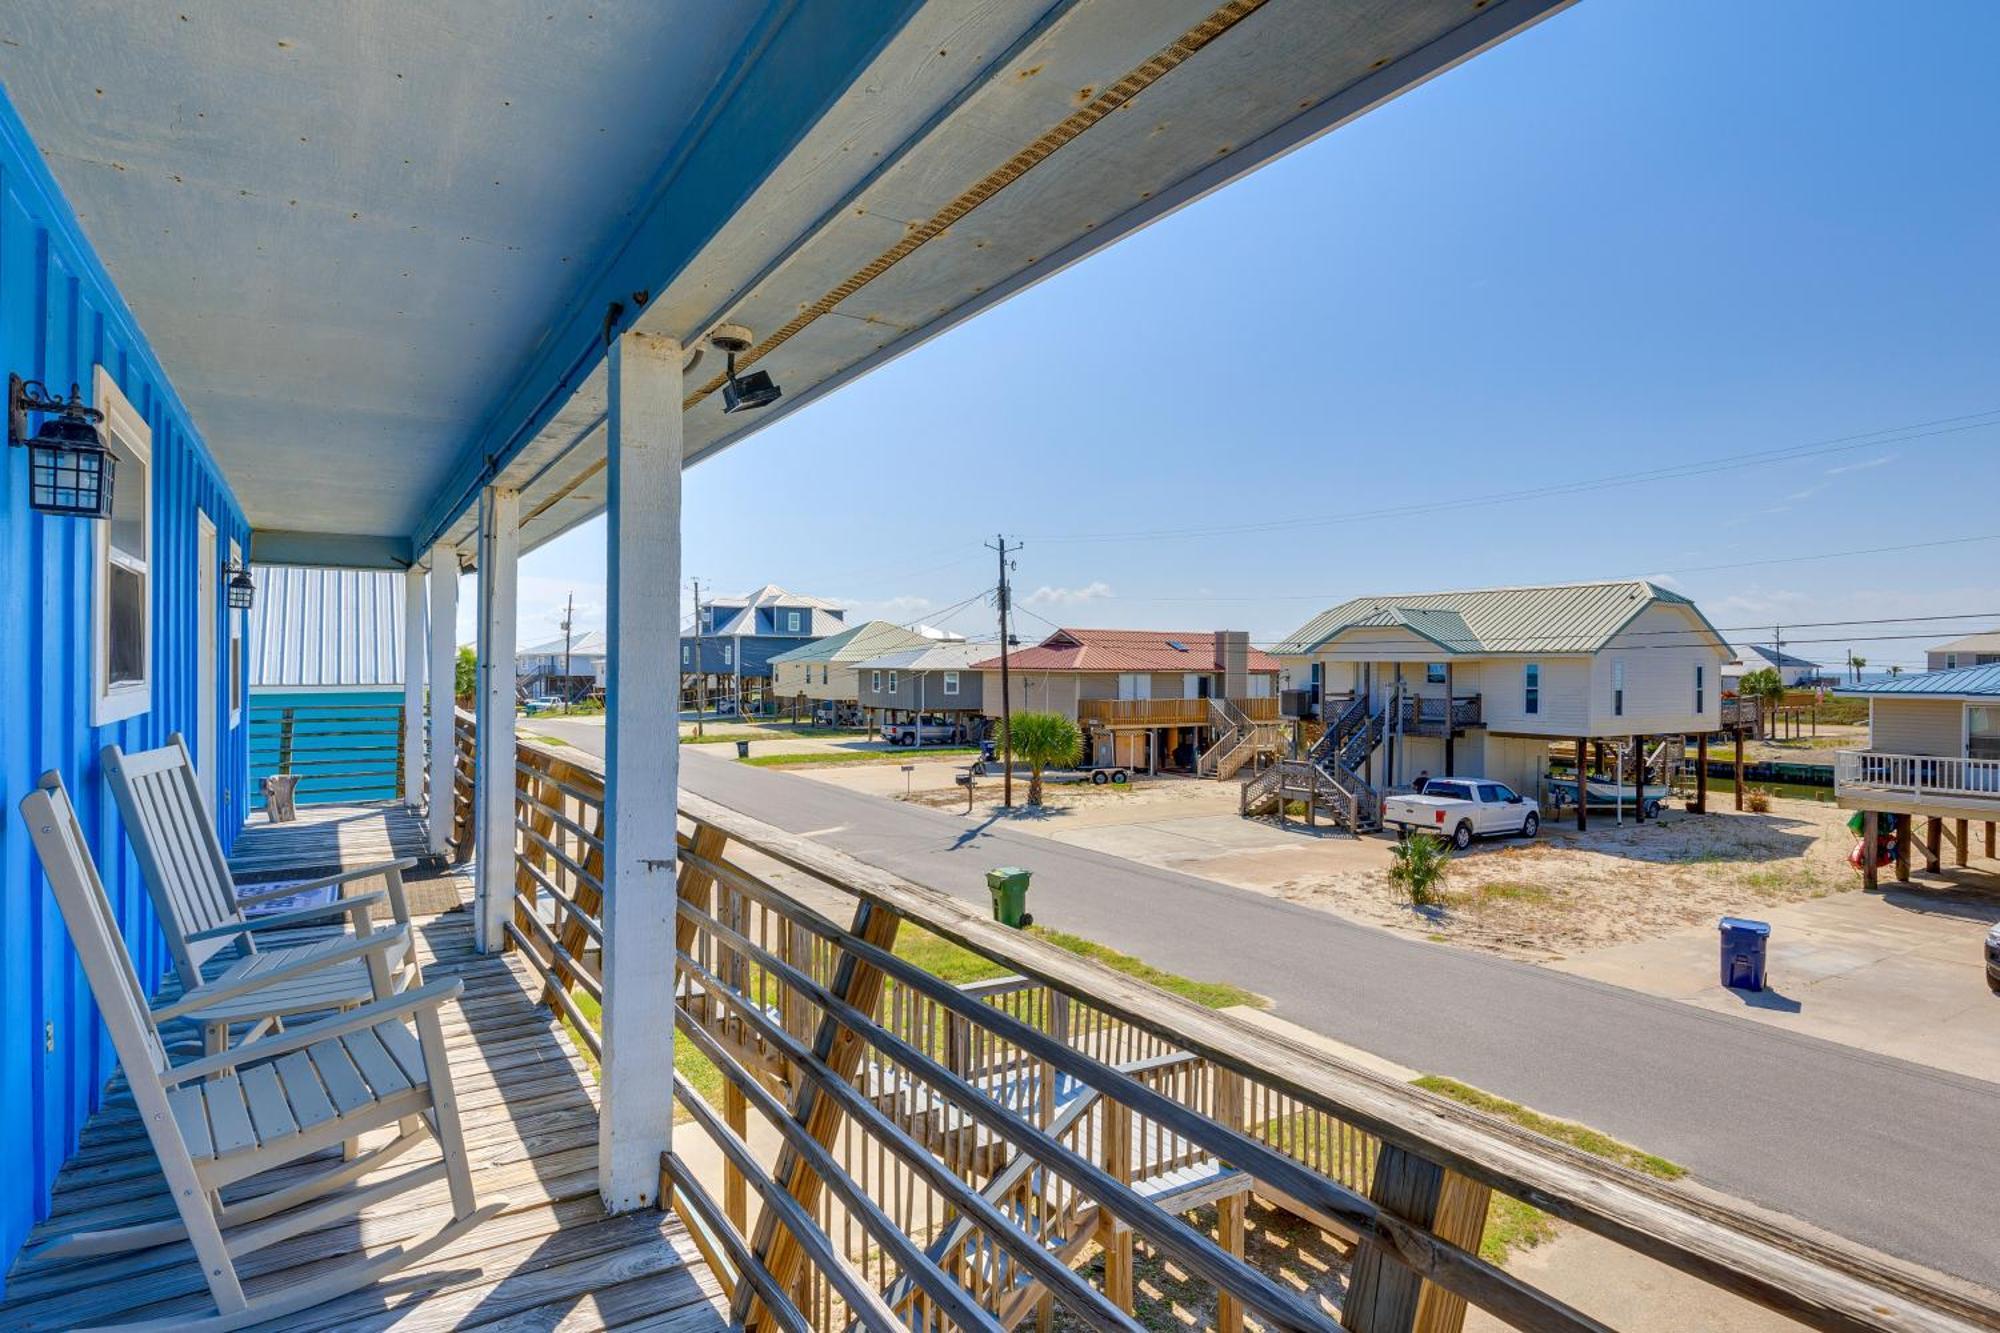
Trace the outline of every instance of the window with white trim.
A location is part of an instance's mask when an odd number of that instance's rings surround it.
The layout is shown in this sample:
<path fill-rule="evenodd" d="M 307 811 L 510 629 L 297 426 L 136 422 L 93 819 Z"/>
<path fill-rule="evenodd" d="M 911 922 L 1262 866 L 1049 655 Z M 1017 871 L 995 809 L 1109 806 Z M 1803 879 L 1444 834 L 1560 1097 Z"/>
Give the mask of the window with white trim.
<path fill-rule="evenodd" d="M 880 692 L 882 687 L 882 674 L 880 670 L 871 671 L 871 678 L 870 689 L 874 692 Z"/>
<path fill-rule="evenodd" d="M 959 694 L 960 690 L 960 682 L 959 671 L 945 671 L 943 675 L 942 691 L 944 695 L 951 696 Z"/>
<path fill-rule="evenodd" d="M 887 688 L 889 693 L 896 693 L 898 690 L 898 673 L 892 669 L 888 674 L 888 679 Z"/>
<path fill-rule="evenodd" d="M 734 657 L 734 646 L 732 641 L 725 640 L 722 644 L 722 662 L 724 666 L 732 666 Z"/>
<path fill-rule="evenodd" d="M 787 631 L 795 633 L 802 629 L 802 614 L 798 610 L 786 611 Z"/>
<path fill-rule="evenodd" d="M 153 617 L 151 593 L 151 560 L 153 547 L 151 429 L 101 364 L 93 372 L 93 401 L 105 415 L 100 434 L 116 460 L 112 517 L 95 525 L 94 674 L 92 725 L 103 725 L 145 713 L 151 706 Z"/>
<path fill-rule="evenodd" d="M 1945 661 L 1944 665 L 1946 670 L 1956 669 L 1958 665 L 1957 655 L 1954 653 L 1945 654 Z"/>
<path fill-rule="evenodd" d="M 1538 663 L 1527 663 L 1524 668 L 1524 712 L 1529 715 L 1537 715 L 1539 711 L 1540 681 L 1540 668 Z"/>
<path fill-rule="evenodd" d="M 228 670 L 229 725 L 232 730 L 241 725 L 245 676 L 243 651 L 244 639 L 244 628 L 247 612 L 233 609 L 228 612 L 229 630 Z M 242 568 L 240 544 L 232 540 L 229 547 L 230 569 Z"/>
<path fill-rule="evenodd" d="M 1624 716 L 1625 671 L 1624 662 L 1613 662 L 1612 670 L 1613 716 Z"/>

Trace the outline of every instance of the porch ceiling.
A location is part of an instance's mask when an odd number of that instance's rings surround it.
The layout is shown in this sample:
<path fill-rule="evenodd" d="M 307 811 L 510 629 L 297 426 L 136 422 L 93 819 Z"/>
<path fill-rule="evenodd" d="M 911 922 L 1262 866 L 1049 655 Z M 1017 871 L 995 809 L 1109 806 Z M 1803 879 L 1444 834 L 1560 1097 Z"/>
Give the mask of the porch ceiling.
<path fill-rule="evenodd" d="M 25 0 L 0 18 L 0 76 L 259 527 L 450 540 L 470 555 L 473 497 L 495 478 L 523 489 L 524 545 L 532 547 L 600 511 L 604 503 L 602 350 L 607 331 L 636 326 L 692 342 L 721 319 L 749 325 L 784 396 L 772 410 L 724 417 L 712 357 L 688 377 L 687 454 L 703 458 L 1065 265 L 1507 37 L 1572 0 L 996 0 L 844 6 L 600 3 L 594 11 L 488 0 L 274 7 Z"/>

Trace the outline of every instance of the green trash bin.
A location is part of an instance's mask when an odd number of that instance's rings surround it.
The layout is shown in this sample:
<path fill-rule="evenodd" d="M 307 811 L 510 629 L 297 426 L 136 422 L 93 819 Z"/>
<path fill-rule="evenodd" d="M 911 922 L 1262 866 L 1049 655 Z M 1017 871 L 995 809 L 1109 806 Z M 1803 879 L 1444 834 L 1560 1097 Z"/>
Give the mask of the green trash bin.
<path fill-rule="evenodd" d="M 991 895 L 994 918 L 1002 924 L 1022 928 L 1032 924 L 1032 917 L 1026 910 L 1026 898 L 1031 876 L 1031 871 L 1017 867 L 999 867 L 987 871 L 987 881 Z"/>

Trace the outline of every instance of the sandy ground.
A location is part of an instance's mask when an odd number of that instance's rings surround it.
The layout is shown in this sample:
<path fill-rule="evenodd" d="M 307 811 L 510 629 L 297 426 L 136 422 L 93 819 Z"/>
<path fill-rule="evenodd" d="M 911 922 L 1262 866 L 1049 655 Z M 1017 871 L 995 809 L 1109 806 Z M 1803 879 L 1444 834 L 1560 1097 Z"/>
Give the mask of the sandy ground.
<path fill-rule="evenodd" d="M 1349 842 L 1375 852 L 1370 865 L 1282 870 L 1250 887 L 1449 942 L 1545 960 L 1655 936 L 1731 914 L 1755 914 L 1770 906 L 1858 887 L 1858 877 L 1845 862 L 1853 841 L 1843 825 L 1847 813 L 1825 803 L 1777 799 L 1767 815 L 1719 813 L 1702 816 L 1671 809 L 1657 822 L 1609 826 L 1596 819 L 1588 835 L 1556 827 L 1532 842 L 1510 840 L 1482 843 L 1450 864 L 1441 905 L 1415 909 L 1387 881 L 1391 839 L 1373 838 Z"/>

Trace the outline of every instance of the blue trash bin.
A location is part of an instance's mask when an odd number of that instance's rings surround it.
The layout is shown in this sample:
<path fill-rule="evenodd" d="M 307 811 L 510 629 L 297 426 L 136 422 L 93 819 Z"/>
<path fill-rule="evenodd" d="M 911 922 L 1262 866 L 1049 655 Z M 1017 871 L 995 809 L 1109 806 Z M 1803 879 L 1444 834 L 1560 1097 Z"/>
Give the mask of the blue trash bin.
<path fill-rule="evenodd" d="M 989 763 L 994 762 L 996 758 L 997 742 L 991 738 L 980 741 L 981 759 Z"/>
<path fill-rule="evenodd" d="M 1771 926 L 1766 922 L 1724 916 L 1719 920 L 1721 985 L 1726 988 L 1760 993 L 1765 987 L 1768 942 Z"/>

